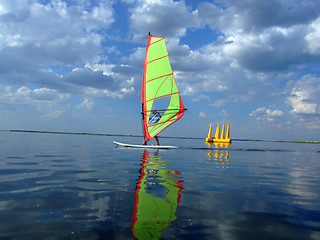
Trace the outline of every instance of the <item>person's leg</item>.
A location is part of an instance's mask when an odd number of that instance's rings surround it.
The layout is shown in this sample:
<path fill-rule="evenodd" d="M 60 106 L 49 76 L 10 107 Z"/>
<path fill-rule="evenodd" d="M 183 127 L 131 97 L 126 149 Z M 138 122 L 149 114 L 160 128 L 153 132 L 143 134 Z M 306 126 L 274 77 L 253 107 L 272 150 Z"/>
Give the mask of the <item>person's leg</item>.
<path fill-rule="evenodd" d="M 159 140 L 157 136 L 154 137 L 159 147 L 160 143 L 159 145 Z"/>

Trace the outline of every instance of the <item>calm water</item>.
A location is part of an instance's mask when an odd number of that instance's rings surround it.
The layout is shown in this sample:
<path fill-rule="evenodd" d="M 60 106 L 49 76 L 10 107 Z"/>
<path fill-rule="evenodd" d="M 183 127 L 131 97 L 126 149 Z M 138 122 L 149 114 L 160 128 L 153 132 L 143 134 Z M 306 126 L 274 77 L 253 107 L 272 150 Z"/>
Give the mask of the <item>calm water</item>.
<path fill-rule="evenodd" d="M 233 142 L 229 148 L 214 148 L 208 149 L 203 140 L 161 139 L 161 144 L 183 146 L 183 149 L 161 150 L 121 149 L 114 146 L 112 140 L 131 143 L 141 143 L 140 138 L 24 133 L 0 132 L 0 239 L 163 239 L 298 239 L 320 239 L 320 145 L 308 144 L 249 142 Z"/>

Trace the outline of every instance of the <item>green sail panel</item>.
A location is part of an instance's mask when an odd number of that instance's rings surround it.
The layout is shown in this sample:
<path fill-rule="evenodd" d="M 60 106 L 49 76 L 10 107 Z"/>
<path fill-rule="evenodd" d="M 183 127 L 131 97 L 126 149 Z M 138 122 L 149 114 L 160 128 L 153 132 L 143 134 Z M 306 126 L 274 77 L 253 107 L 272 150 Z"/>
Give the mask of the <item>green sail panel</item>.
<path fill-rule="evenodd" d="M 181 118 L 185 110 L 172 70 L 166 45 L 165 38 L 163 37 L 149 36 L 146 50 L 144 66 L 142 90 L 142 103 L 143 125 L 144 134 L 146 142 L 172 124 Z M 155 123 L 149 123 L 150 116 L 154 111 L 157 111 L 161 117 L 159 121 Z"/>

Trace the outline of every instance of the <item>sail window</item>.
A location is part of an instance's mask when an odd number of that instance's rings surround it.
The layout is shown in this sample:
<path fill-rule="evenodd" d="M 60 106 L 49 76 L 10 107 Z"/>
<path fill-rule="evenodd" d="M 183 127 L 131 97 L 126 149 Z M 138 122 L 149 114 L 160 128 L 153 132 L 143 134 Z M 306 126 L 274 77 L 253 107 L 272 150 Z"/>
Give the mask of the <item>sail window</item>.
<path fill-rule="evenodd" d="M 160 114 L 165 112 L 165 111 L 168 107 L 170 102 L 171 96 L 164 96 L 166 97 L 159 98 L 155 100 L 152 107 L 152 111 L 158 111 Z"/>

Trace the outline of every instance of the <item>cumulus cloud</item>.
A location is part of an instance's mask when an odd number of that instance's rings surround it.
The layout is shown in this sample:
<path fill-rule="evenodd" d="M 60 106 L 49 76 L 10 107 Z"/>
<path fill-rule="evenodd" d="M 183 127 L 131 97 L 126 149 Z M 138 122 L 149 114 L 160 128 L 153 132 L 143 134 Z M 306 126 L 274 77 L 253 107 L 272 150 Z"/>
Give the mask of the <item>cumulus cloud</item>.
<path fill-rule="evenodd" d="M 318 104 L 308 100 L 309 96 L 309 92 L 305 91 L 307 90 L 297 89 L 293 89 L 292 92 L 293 97 L 289 97 L 289 99 L 288 99 L 293 108 L 292 113 L 299 114 L 313 114 L 320 113 L 318 110 Z"/>
<path fill-rule="evenodd" d="M 31 115 L 37 118 L 43 117 L 52 119 L 60 117 L 65 111 L 65 109 L 71 97 L 71 95 L 67 93 L 62 93 L 56 90 L 45 88 L 37 88 L 33 89 L 26 86 L 23 86 L 17 89 L 15 89 L 9 86 L 0 86 L 0 109 L 2 113 L 5 112 L 7 116 L 15 116 L 21 114 L 25 116 L 29 116 Z"/>
<path fill-rule="evenodd" d="M 197 11 L 190 11 L 186 5 L 184 1 L 177 2 L 169 0 L 155 0 L 147 1 L 141 0 L 137 6 L 133 10 L 130 19 L 131 28 L 137 31 L 138 33 L 137 37 L 141 35 L 144 36 L 150 31 L 155 35 L 159 35 L 168 37 L 183 36 L 186 34 L 187 28 L 197 28 L 201 26 L 201 22 L 197 15 Z"/>
<path fill-rule="evenodd" d="M 90 87 L 100 89 L 106 89 L 115 90 L 116 86 L 116 85 L 112 76 L 103 74 L 103 72 L 101 71 L 94 71 L 90 69 L 86 68 L 78 68 L 76 69 L 75 69 L 71 72 L 65 75 L 64 75 L 63 79 L 67 82 L 77 86 Z"/>
<path fill-rule="evenodd" d="M 238 34 L 233 38 L 233 42 L 224 46 L 224 53 L 234 62 L 235 66 L 243 67 L 248 70 L 260 72 L 277 71 L 286 70 L 292 66 L 301 64 L 303 59 L 307 57 L 302 44 L 305 30 L 300 26 L 294 26 L 290 28 L 271 27 L 259 33 L 252 33 Z M 291 40 L 295 38 L 295 42 Z M 295 48 L 295 52 L 291 50 Z M 309 61 L 313 61 L 311 57 Z"/>
<path fill-rule="evenodd" d="M 0 91 L 0 107 L 4 108 L 8 102 L 14 104 L 22 104 L 28 100 L 36 106 L 46 103 L 61 103 L 76 96 L 80 102 L 72 101 L 73 107 L 96 110 L 96 98 L 115 99 L 123 99 L 141 90 L 141 80 L 145 50 L 146 36 L 150 30 L 153 35 L 165 36 L 172 66 L 182 97 L 190 97 L 216 108 L 224 108 L 230 112 L 238 102 L 256 102 L 255 106 L 276 106 L 275 109 L 259 108 L 249 114 L 259 120 L 273 121 L 286 111 L 279 107 L 285 102 L 292 107 L 291 115 L 285 115 L 294 124 L 294 118 L 315 123 L 319 114 L 319 107 L 317 67 L 320 60 L 320 20 L 319 16 L 320 2 L 315 0 L 303 1 L 272 0 L 264 2 L 253 0 L 234 1 L 228 0 L 187 2 L 167 0 L 79 1 L 51 0 L 47 1 L 33 0 L 22 1 L 12 0 L 0 2 L 0 84 L 4 87 Z M 59 108 L 52 108 L 52 117 L 64 114 Z M 305 74 L 314 71 L 314 76 Z"/>
<path fill-rule="evenodd" d="M 2 51 L 8 48 L 12 51 L 18 51 L 20 58 L 23 53 L 23 57 L 35 64 L 39 60 L 43 63 L 49 63 L 72 64 L 85 59 L 91 58 L 96 55 L 100 48 L 102 36 L 91 30 L 99 26 L 108 27 L 113 20 L 112 14 L 107 12 L 110 8 L 101 3 L 98 11 L 96 6 L 90 12 L 81 10 L 78 6 L 67 6 L 66 2 L 58 1 L 52 1 L 46 4 L 41 4 L 35 1 L 18 1 L 15 0 L 2 3 L 2 8 L 6 10 L 0 17 L 1 31 L 2 38 L 0 38 Z M 96 12 L 102 11 L 106 16 L 102 19 Z"/>
<path fill-rule="evenodd" d="M 277 99 L 283 98 L 283 89 L 276 82 L 282 73 L 293 67 L 302 66 L 308 63 L 317 63 L 320 59 L 320 54 L 317 54 L 318 9 L 320 5 L 317 1 L 303 2 L 296 1 L 292 2 L 273 0 L 262 4 L 258 1 L 248 0 L 236 2 L 225 0 L 216 3 L 206 2 L 201 3 L 193 9 L 184 2 L 162 1 L 141 1 L 131 10 L 130 26 L 133 31 L 145 36 L 150 29 L 155 29 L 154 35 L 160 34 L 168 37 L 168 48 L 174 72 L 182 94 L 192 96 L 208 95 L 212 92 L 225 92 L 224 104 L 242 101 Z M 181 38 L 187 34 L 187 29 L 203 29 L 205 25 L 210 26 L 218 38 L 205 37 L 207 42 L 197 49 L 192 49 L 186 44 L 181 44 Z M 157 28 L 157 24 L 170 21 L 173 17 L 180 20 L 179 24 L 174 24 L 174 20 L 169 24 L 163 24 L 167 29 Z M 182 13 L 190 19 L 183 21 Z M 140 49 L 139 56 L 143 55 L 145 49 Z M 188 34 L 192 34 L 191 30 Z"/>
<path fill-rule="evenodd" d="M 207 2 L 200 4 L 193 9 L 183 1 L 176 2 L 171 0 L 159 1 L 127 1 L 130 6 L 130 28 L 133 35 L 145 36 L 151 28 L 153 33 L 168 37 L 168 47 L 174 71 L 182 93 L 192 95 L 220 91 L 229 93 L 229 101 L 247 101 L 263 94 L 258 90 L 263 88 L 265 97 L 274 91 L 263 81 L 257 81 L 248 77 L 253 72 L 263 72 L 282 71 L 302 63 L 318 61 L 317 49 L 318 23 L 316 11 L 317 2 L 302 3 L 298 2 L 289 3 L 275 0 L 262 4 L 256 1 L 248 0 L 239 2 L 227 1 L 220 1 L 218 5 Z M 15 9 L 15 1 L 2 3 L 0 22 L 2 26 L 0 52 L 0 75 L 7 81 L 24 84 L 32 82 L 48 88 L 77 94 L 96 93 L 98 97 L 118 96 L 122 97 L 134 91 L 134 84 L 130 85 L 127 80 L 135 76 L 140 78 L 145 48 L 138 48 L 130 55 L 122 59 L 122 64 L 102 64 L 101 59 L 108 60 L 108 54 L 102 57 L 101 52 L 115 53 L 114 46 L 110 46 L 110 51 L 102 48 L 102 41 L 106 36 L 102 30 L 108 29 L 115 20 L 115 16 L 112 1 L 67 3 L 63 1 L 52 1 L 43 4 L 36 1 L 20 4 L 18 10 Z M 186 36 L 188 29 L 202 29 L 206 24 L 216 30 L 219 37 L 211 39 L 199 49 L 192 49 L 186 44 L 180 44 L 181 37 Z M 61 70 L 60 66 L 68 64 L 69 69 Z M 247 87 L 246 95 L 242 90 Z M 51 21 L 46 21 L 49 15 Z M 118 94 L 108 94 L 114 91 Z"/>
<path fill-rule="evenodd" d="M 310 28 L 309 26 L 310 30 L 309 32 L 305 37 L 306 42 L 307 46 L 306 47 L 309 52 L 314 55 L 319 55 L 320 53 L 320 18 L 318 18 L 318 19 L 311 23 Z"/>
<path fill-rule="evenodd" d="M 48 97 L 48 92 L 60 91 L 61 93 L 84 94 L 88 92 L 96 92 L 87 90 L 96 88 L 98 92 L 105 91 L 113 94 L 99 94 L 98 97 L 121 97 L 132 92 L 123 90 L 127 88 L 132 90 L 132 86 L 127 86 L 127 78 L 122 72 L 112 76 L 112 69 L 115 65 L 110 64 L 110 69 L 98 69 L 96 62 L 101 60 L 102 42 L 104 36 L 101 29 L 108 29 L 114 21 L 112 1 L 86 2 L 79 2 L 51 1 L 44 3 L 36 1 L 19 1 L 13 0 L 0 3 L 1 8 L 0 23 L 0 77 L 8 83 L 26 85 L 31 83 L 47 90 L 46 97 Z M 32 92 L 33 95 L 39 94 L 39 98 L 44 96 L 42 92 Z"/>
<path fill-rule="evenodd" d="M 83 89 L 83 92 L 85 96 L 88 96 L 92 98 L 122 98 L 125 96 L 134 92 L 134 88 L 133 87 L 127 88 L 123 88 L 118 91 L 111 91 L 107 89 L 100 89 L 88 87 L 88 88 Z"/>
<path fill-rule="evenodd" d="M 319 106 L 320 98 L 319 94 L 320 90 L 320 78 L 309 75 L 307 75 L 302 78 L 293 84 L 292 89 L 290 95 L 287 99 L 288 104 L 293 108 L 291 112 L 292 114 L 303 115 L 320 115 L 320 104 Z"/>
<path fill-rule="evenodd" d="M 10 86 L 3 87 L 2 85 L 1 89 L 2 89 L 0 98 L 2 103 L 7 103 L 28 104 L 33 103 L 56 102 L 64 102 L 68 100 L 70 98 L 70 94 L 60 93 L 59 91 L 51 89 L 45 88 L 41 88 L 31 89 L 27 86 L 23 86 L 14 91 Z"/>
<path fill-rule="evenodd" d="M 279 117 L 283 115 L 283 112 L 279 110 L 272 110 L 268 108 L 258 108 L 250 113 L 249 116 L 256 117 L 256 120 L 259 120 L 264 121 L 262 120 L 271 121 L 275 121 L 275 117 Z"/>
<path fill-rule="evenodd" d="M 235 1 L 219 1 L 219 5 L 207 2 L 199 5 L 199 16 L 212 28 L 221 32 L 221 36 L 224 40 L 226 44 L 223 45 L 223 55 L 228 58 L 230 62 L 230 66 L 244 68 L 251 71 L 265 72 L 272 71 L 280 71 L 285 70 L 293 66 L 300 65 L 306 61 L 315 62 L 319 61 L 319 43 L 318 39 L 319 23 L 317 10 L 320 6 L 319 2 L 313 1 L 306 2 L 290 1 L 290 2 L 274 0 L 262 3 L 258 1 L 250 0 L 234 2 Z"/>
<path fill-rule="evenodd" d="M 247 32 L 257 32 L 267 28 L 275 26 L 284 27 L 288 27 L 299 24 L 305 24 L 318 17 L 318 10 L 320 5 L 318 1 L 310 1 L 306 2 L 300 1 L 287 1 L 271 0 L 263 2 L 254 0 L 233 1 L 231 0 L 220 0 L 216 4 L 207 2 L 199 4 L 199 14 L 213 29 L 217 28 L 228 34 L 232 33 Z"/>

